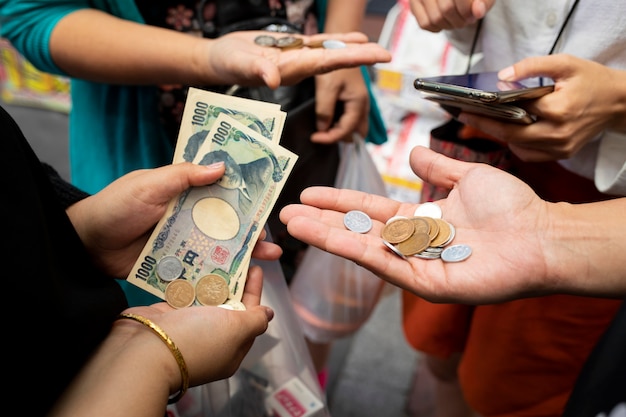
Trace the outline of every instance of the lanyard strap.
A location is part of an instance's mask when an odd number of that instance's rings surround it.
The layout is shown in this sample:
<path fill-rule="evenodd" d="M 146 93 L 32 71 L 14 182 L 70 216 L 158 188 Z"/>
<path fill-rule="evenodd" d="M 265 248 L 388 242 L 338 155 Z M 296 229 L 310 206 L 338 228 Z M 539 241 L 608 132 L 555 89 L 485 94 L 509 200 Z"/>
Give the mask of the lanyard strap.
<path fill-rule="evenodd" d="M 565 18 L 549 51 L 547 55 L 552 55 L 556 48 L 569 21 L 579 2 L 579 0 L 574 0 L 573 4 Z M 466 74 L 470 72 L 472 57 L 473 57 L 481 30 L 483 21 L 481 18 L 477 23 L 476 29 L 472 43 L 467 65 Z"/>

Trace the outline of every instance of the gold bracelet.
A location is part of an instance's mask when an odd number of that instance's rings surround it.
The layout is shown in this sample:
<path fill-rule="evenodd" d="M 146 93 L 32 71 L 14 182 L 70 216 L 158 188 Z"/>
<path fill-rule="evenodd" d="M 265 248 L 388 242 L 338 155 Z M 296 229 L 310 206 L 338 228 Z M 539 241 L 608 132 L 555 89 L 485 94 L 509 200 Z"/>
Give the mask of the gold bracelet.
<path fill-rule="evenodd" d="M 146 326 L 161 338 L 161 339 L 167 346 L 173 355 L 179 367 L 182 379 L 181 383 L 181 387 L 179 391 L 175 396 L 168 399 L 168 405 L 177 402 L 186 392 L 189 386 L 189 376 L 186 364 L 181 352 L 169 336 L 160 327 L 150 320 L 142 316 L 130 313 L 122 313 L 117 317 L 120 319 L 128 319 L 136 321 Z"/>

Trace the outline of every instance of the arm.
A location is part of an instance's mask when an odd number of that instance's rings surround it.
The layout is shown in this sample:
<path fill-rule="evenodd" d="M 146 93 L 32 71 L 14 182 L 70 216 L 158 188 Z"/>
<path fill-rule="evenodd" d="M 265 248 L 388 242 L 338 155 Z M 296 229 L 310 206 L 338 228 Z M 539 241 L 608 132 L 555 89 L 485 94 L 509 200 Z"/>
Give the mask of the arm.
<path fill-rule="evenodd" d="M 181 388 L 181 372 L 172 354 L 160 339 L 142 324 L 128 320 L 119 320 L 114 323 L 109 335 L 67 390 L 51 415 L 56 417 L 81 415 L 100 416 L 163 416 L 168 398 Z M 147 307 L 135 307 L 125 311 L 142 315 L 158 325 L 172 340 L 180 351 L 188 368 L 191 387 L 231 376 L 235 372 L 257 336 L 265 332 L 274 312 L 270 309 L 259 305 L 262 286 L 262 272 L 260 267 L 252 267 L 246 282 L 246 292 L 242 300 L 246 306 L 246 311 L 231 311 L 216 307 L 192 307 L 175 310 L 163 303 Z"/>
<path fill-rule="evenodd" d="M 330 143 L 347 138 L 351 138 L 351 134 L 356 131 L 362 136 L 366 137 L 368 130 L 369 104 L 369 93 L 361 72 L 360 66 L 343 69 L 316 76 L 316 103 L 317 125 L 318 132 L 312 135 L 311 141 L 321 143 Z M 324 33 L 338 33 L 357 32 L 361 30 L 367 1 L 361 0 L 348 2 L 339 0 L 328 0 L 324 29 Z M 338 102 L 344 102 L 343 111 L 338 120 L 333 126 L 333 117 Z"/>
<path fill-rule="evenodd" d="M 619 297 L 626 295 L 626 280 L 623 272 L 626 267 L 626 258 L 621 255 L 626 248 L 626 223 L 621 221 L 626 205 L 626 198 L 588 204 L 549 203 L 538 198 L 528 186 L 511 175 L 488 165 L 463 162 L 448 158 L 421 146 L 412 150 L 410 163 L 417 175 L 427 182 L 452 189 L 448 198 L 438 202 L 443 210 L 443 218 L 457 228 L 454 243 L 469 244 L 474 253 L 461 263 L 445 263 L 441 261 L 416 258 L 402 259 L 394 254 L 381 243 L 380 233 L 386 220 L 395 215 L 412 216 L 417 206 L 349 190 L 311 188 L 304 191 L 301 198 L 304 205 L 288 206 L 281 211 L 281 219 L 295 238 L 354 261 L 392 283 L 433 302 L 492 303 L 526 297 L 559 293 L 599 296 Z M 374 221 L 374 228 L 367 235 L 349 232 L 343 225 L 344 212 L 357 209 L 367 212 Z"/>
<path fill-rule="evenodd" d="M 389 53 L 376 44 L 367 42 L 365 34 L 357 33 L 312 38 L 338 38 L 349 44 L 345 50 L 302 49 L 283 52 L 275 48 L 265 48 L 254 44 L 255 32 L 234 33 L 215 40 L 198 38 L 162 28 L 152 27 L 116 17 L 95 9 L 79 9 L 63 15 L 60 20 L 51 22 L 49 45 L 51 59 L 58 68 L 67 75 L 88 80 L 116 84 L 132 84 L 143 85 L 173 83 L 196 85 L 230 84 L 255 85 L 265 84 L 276 88 L 280 83 L 292 84 L 312 75 L 346 67 L 389 61 Z M 17 38 L 9 29 L 5 29 L 5 35 Z M 21 36 L 25 37 L 30 33 L 22 29 Z M 29 52 L 19 48 L 19 41 L 16 46 L 22 52 Z M 14 31 L 18 31 L 17 25 L 13 25 Z M 48 4 L 42 3 L 40 9 Z"/>

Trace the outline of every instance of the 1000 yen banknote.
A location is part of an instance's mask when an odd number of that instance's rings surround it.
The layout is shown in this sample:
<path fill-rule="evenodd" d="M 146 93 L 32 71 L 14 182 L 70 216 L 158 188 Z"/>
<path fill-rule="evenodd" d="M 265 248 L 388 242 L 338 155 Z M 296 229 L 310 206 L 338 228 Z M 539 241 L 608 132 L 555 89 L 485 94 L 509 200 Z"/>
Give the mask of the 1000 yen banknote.
<path fill-rule="evenodd" d="M 267 139 L 279 143 L 287 113 L 280 110 L 280 106 L 277 104 L 224 95 L 194 88 L 190 88 L 188 93 L 174 156 L 173 163 L 193 161 L 215 121 L 220 114 L 225 114 L 230 116 Z"/>
<path fill-rule="evenodd" d="M 226 163 L 226 174 L 214 184 L 204 187 L 194 187 L 184 192 L 171 202 L 166 214 L 158 224 L 126 280 L 163 299 L 165 288 L 169 282 L 156 272 L 161 259 L 175 257 L 180 260 L 183 267 L 180 277 L 194 283 L 207 274 L 221 275 L 229 282 L 230 299 L 239 301 L 243 292 L 251 252 L 261 232 L 269 214 L 297 158 L 295 154 L 264 138 L 224 113 L 219 113 L 205 139 L 211 144 L 208 151 L 197 161 L 202 164 L 209 164 L 218 160 Z"/>

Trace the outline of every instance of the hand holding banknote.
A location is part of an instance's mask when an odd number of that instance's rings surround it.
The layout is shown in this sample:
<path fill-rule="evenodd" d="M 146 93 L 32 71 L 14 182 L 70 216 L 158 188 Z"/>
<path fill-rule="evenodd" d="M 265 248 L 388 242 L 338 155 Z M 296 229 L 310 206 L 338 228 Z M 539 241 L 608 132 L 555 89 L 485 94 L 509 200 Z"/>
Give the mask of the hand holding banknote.
<path fill-rule="evenodd" d="M 174 158 L 175 162 L 183 160 L 201 164 L 211 164 L 216 161 L 225 161 L 225 174 L 216 183 L 206 187 L 192 187 L 182 192 L 171 201 L 163 217 L 157 225 L 128 277 L 129 282 L 169 302 L 176 298 L 176 306 L 180 307 L 210 299 L 218 300 L 220 304 L 240 301 L 253 248 L 261 233 L 268 216 L 298 156 L 279 146 L 278 141 L 284 120 L 284 114 L 276 105 L 191 89 L 187 101 Z M 220 296 L 224 291 L 224 285 L 228 288 L 225 300 Z M 196 298 L 198 291 L 202 291 L 204 297 Z"/>

